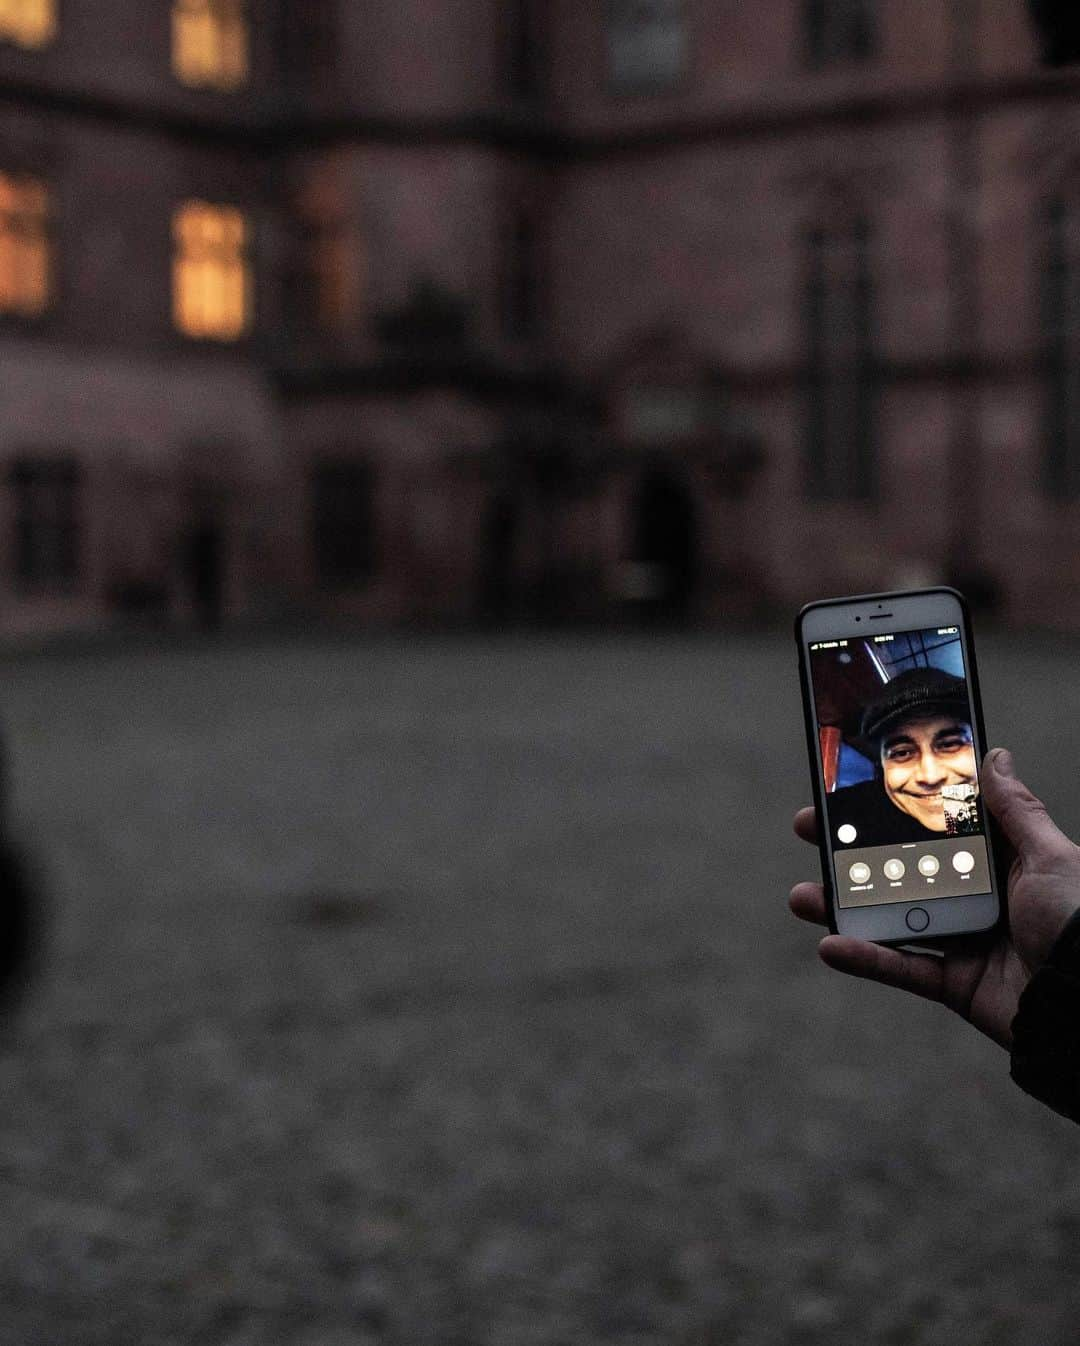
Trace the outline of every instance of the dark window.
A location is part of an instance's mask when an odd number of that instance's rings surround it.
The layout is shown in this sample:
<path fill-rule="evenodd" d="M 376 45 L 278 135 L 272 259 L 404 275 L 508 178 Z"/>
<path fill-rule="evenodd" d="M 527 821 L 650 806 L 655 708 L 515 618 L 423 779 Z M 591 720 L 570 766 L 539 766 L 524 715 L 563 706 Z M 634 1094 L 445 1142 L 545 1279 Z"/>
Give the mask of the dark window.
<path fill-rule="evenodd" d="M 367 259 L 365 241 L 346 170 L 331 156 L 310 161 L 293 187 L 290 204 L 287 244 L 283 259 L 283 299 L 288 326 L 299 336 L 319 334 L 343 336 L 358 329 L 363 309 Z"/>
<path fill-rule="evenodd" d="M 1044 488 L 1053 495 L 1070 498 L 1080 495 L 1080 290 L 1080 268 L 1077 264 L 1077 214 L 1060 198 L 1046 206 L 1043 224 L 1042 327 L 1047 376 L 1043 470 Z"/>
<path fill-rule="evenodd" d="M 79 547 L 78 497 L 80 480 L 78 464 L 74 460 L 20 459 L 12 464 L 9 479 L 14 501 L 14 572 L 18 588 L 24 592 L 73 590 L 78 577 Z"/>
<path fill-rule="evenodd" d="M 543 0 L 509 0 L 505 7 L 506 18 L 506 58 L 509 89 L 512 97 L 523 102 L 534 101 L 542 97 L 544 91 L 546 67 L 546 34 L 542 13 Z"/>
<path fill-rule="evenodd" d="M 1028 0 L 1028 6 L 1040 45 L 1040 56 L 1043 64 L 1054 66 L 1066 65 L 1080 61 L 1080 15 L 1074 0 Z"/>
<path fill-rule="evenodd" d="M 343 336 L 358 327 L 362 310 L 364 275 L 364 255 L 358 231 L 342 218 L 322 221 L 302 221 L 294 230 L 290 265 L 286 276 L 285 295 L 286 316 L 290 329 L 299 337 L 318 333 Z"/>
<path fill-rule="evenodd" d="M 804 0 L 805 47 L 809 63 L 816 68 L 838 62 L 867 60 L 875 54 L 877 38 L 874 0 Z"/>
<path fill-rule="evenodd" d="M 871 499 L 876 493 L 875 411 L 877 383 L 872 337 L 872 304 L 869 235 L 864 221 L 828 230 L 814 229 L 807 237 L 806 309 L 807 407 L 805 458 L 807 492 L 822 498 Z"/>
<path fill-rule="evenodd" d="M 537 222 L 530 212 L 522 210 L 515 213 L 511 223 L 505 259 L 504 298 L 504 331 L 511 340 L 527 340 L 538 336 L 540 325 L 540 240 Z"/>
<path fill-rule="evenodd" d="M 685 72 L 687 56 L 687 35 L 683 0 L 607 0 L 607 40 L 609 85 L 614 93 L 649 93 L 662 91 L 679 84 Z"/>
<path fill-rule="evenodd" d="M 352 460 L 325 460 L 314 465 L 312 472 L 312 531 L 318 583 L 330 588 L 346 588 L 362 584 L 374 574 L 376 562 L 374 492 L 374 471 L 368 463 Z"/>
<path fill-rule="evenodd" d="M 327 82 L 336 78 L 339 48 L 339 17 L 337 0 L 302 0 L 302 3 L 288 4 L 281 16 L 281 30 L 284 55 L 282 75 L 292 89 L 298 92 L 325 91 Z"/>

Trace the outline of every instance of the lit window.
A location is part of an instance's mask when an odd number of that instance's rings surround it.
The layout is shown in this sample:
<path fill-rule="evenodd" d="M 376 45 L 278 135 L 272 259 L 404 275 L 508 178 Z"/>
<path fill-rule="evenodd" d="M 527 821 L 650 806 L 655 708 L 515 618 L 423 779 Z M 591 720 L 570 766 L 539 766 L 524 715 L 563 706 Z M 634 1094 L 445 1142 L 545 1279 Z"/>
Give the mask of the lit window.
<path fill-rule="evenodd" d="M 608 0 L 607 26 L 609 77 L 612 89 L 618 93 L 656 92 L 676 85 L 683 76 L 687 53 L 687 38 L 683 0 Z"/>
<path fill-rule="evenodd" d="M 247 254 L 248 230 L 244 214 L 238 209 L 193 201 L 182 206 L 174 216 L 173 312 L 177 329 L 188 337 L 229 341 L 239 338 L 249 326 L 251 314 L 251 280 Z"/>
<path fill-rule="evenodd" d="M 173 69 L 178 79 L 191 86 L 233 89 L 247 82 L 249 66 L 248 28 L 243 0 L 174 0 L 172 15 L 173 29 Z"/>
<path fill-rule="evenodd" d="M 47 306 L 50 288 L 50 250 L 48 232 L 48 193 L 45 185 L 36 180 L 0 174 L 0 311 L 30 317 L 40 315 Z"/>
<path fill-rule="evenodd" d="M 24 592 L 69 591 L 74 588 L 78 575 L 79 545 L 78 510 L 79 471 L 77 463 L 69 459 L 20 459 L 12 464 L 9 480 L 14 499 L 14 570 L 19 589 Z"/>
<path fill-rule="evenodd" d="M 0 0 L 0 40 L 30 49 L 44 46 L 56 35 L 56 11 L 55 0 Z"/>

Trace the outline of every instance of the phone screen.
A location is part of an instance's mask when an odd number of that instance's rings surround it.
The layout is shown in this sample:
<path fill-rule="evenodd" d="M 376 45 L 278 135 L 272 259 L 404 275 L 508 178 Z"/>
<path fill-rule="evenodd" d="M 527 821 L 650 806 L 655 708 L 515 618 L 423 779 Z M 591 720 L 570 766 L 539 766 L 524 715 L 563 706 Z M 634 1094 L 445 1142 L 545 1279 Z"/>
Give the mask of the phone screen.
<path fill-rule="evenodd" d="M 846 908 L 992 892 L 990 860 L 981 801 L 970 692 L 960 627 L 943 626 L 812 642 L 809 649 L 826 812 L 834 863 L 836 902 Z"/>

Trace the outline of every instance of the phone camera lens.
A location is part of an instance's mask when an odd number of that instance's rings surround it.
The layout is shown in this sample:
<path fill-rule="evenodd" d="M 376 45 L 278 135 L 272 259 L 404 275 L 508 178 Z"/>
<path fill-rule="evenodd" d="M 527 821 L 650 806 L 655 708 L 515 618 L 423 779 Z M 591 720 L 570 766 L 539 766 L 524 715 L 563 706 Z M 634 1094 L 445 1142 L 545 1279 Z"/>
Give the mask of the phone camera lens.
<path fill-rule="evenodd" d="M 856 616 L 855 620 L 857 621 L 861 621 L 861 616 Z"/>

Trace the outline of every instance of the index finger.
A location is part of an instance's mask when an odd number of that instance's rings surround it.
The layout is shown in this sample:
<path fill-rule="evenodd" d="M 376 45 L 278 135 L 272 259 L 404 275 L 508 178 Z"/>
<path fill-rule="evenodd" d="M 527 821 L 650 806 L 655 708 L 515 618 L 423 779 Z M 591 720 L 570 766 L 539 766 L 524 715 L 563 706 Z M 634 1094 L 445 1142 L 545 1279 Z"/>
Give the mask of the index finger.
<path fill-rule="evenodd" d="M 810 844 L 817 844 L 818 838 L 816 815 L 814 807 L 803 807 L 796 812 L 793 822 L 794 830 L 799 837 Z"/>

